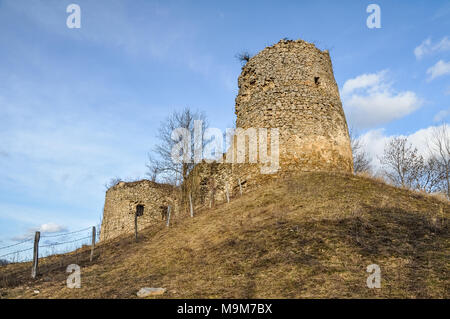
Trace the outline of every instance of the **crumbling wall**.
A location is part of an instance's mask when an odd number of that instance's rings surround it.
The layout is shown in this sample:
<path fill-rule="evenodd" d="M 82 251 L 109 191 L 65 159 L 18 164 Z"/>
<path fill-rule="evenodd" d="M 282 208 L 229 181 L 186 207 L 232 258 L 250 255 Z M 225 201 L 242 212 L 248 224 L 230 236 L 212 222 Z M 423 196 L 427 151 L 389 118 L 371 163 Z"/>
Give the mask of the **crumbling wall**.
<path fill-rule="evenodd" d="M 237 141 L 235 137 L 226 155 L 233 159 L 231 163 L 226 163 L 226 156 L 223 157 L 223 163 L 204 163 L 198 164 L 188 178 L 190 188 L 202 204 L 207 204 L 212 195 L 217 200 L 225 200 L 225 186 L 233 196 L 239 189 L 239 179 L 244 189 L 263 184 L 268 179 L 293 174 L 300 171 L 312 171 L 317 170 L 353 172 L 353 164 L 349 133 L 338 90 L 334 77 L 331 60 L 328 51 L 321 51 L 311 44 L 301 40 L 293 41 L 282 40 L 271 47 L 266 48 L 249 60 L 243 68 L 238 81 L 239 91 L 236 101 L 236 127 L 244 129 L 275 128 L 279 129 L 279 170 L 271 176 L 261 174 L 261 164 L 250 164 L 248 153 L 249 141 L 245 142 L 245 163 L 237 163 Z M 271 138 L 270 133 L 267 139 L 268 153 L 271 153 Z"/>
<path fill-rule="evenodd" d="M 134 232 L 134 221 L 137 205 L 144 205 L 144 210 L 143 215 L 138 217 L 138 231 L 146 227 L 156 223 L 164 223 L 162 212 L 164 214 L 167 210 L 167 206 L 171 205 L 171 220 L 180 217 L 179 201 L 177 191 L 174 187 L 170 185 L 160 184 L 146 180 L 129 183 L 122 182 L 109 189 L 106 193 L 102 224 L 101 229 L 100 240 L 105 240 L 113 238 L 123 234 Z"/>
<path fill-rule="evenodd" d="M 250 59 L 244 67 L 238 81 L 239 91 L 236 101 L 236 127 L 247 128 L 253 127 L 260 128 L 278 128 L 280 135 L 280 163 L 282 171 L 295 170 L 307 171 L 312 170 L 345 171 L 353 172 L 352 154 L 347 124 L 340 99 L 338 88 L 334 78 L 331 61 L 328 51 L 321 51 L 311 44 L 301 40 L 293 41 L 282 40 L 271 47 L 266 48 Z"/>
<path fill-rule="evenodd" d="M 187 188 L 194 198 L 195 205 L 205 206 L 212 205 L 217 202 L 221 202 L 225 200 L 226 196 L 226 191 L 228 188 L 229 195 L 232 195 L 235 182 L 233 178 L 232 164 L 215 162 L 209 163 L 204 161 L 196 165 L 190 173 L 186 182 Z"/>
<path fill-rule="evenodd" d="M 292 174 L 301 171 L 319 170 L 353 172 L 353 162 L 348 129 L 332 67 L 331 61 L 328 51 L 321 51 L 311 44 L 301 40 L 293 41 L 282 40 L 273 46 L 266 48 L 249 60 L 244 67 L 238 81 L 239 91 L 236 101 L 236 127 L 244 129 L 253 128 L 277 128 L 279 132 L 279 160 L 280 168 L 275 174 L 267 175 L 261 174 L 261 164 L 236 163 L 236 138 L 226 154 L 233 154 L 233 163 L 226 163 L 224 154 L 223 163 L 198 163 L 190 173 L 186 183 L 196 205 L 206 206 L 212 203 L 226 201 L 226 189 L 232 197 L 239 193 L 239 180 L 243 190 L 264 184 L 269 179 Z M 145 205 L 144 215 L 139 218 L 139 229 L 161 221 L 161 208 L 170 204 L 175 207 L 174 217 L 180 216 L 180 212 L 186 212 L 185 207 L 179 210 L 174 187 L 158 184 L 148 181 L 141 181 L 133 183 L 121 183 L 107 191 L 101 235 L 102 240 L 114 237 L 123 233 L 130 233 L 134 231 L 134 216 L 137 205 Z M 271 136 L 266 140 L 270 146 Z"/>

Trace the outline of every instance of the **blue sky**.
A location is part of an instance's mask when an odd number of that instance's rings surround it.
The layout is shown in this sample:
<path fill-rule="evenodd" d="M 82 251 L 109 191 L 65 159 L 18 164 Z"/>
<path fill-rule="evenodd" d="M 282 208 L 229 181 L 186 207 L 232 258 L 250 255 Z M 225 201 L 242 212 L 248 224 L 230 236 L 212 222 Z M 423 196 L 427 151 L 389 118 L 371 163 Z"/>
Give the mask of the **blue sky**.
<path fill-rule="evenodd" d="M 100 223 L 106 182 L 113 176 L 135 178 L 144 176 L 147 152 L 153 147 L 158 124 L 172 111 L 186 106 L 205 111 L 213 127 L 224 129 L 234 122 L 234 103 L 241 66 L 234 56 L 244 50 L 255 53 L 285 37 L 313 42 L 320 48 L 329 50 L 348 121 L 362 135 L 371 154 L 379 152 L 386 140 L 395 135 L 406 135 L 420 146 L 431 127 L 448 121 L 450 106 L 450 1 L 124 1 L 0 0 L 0 247 L 37 229 L 49 232 L 79 229 Z M 81 6 L 81 29 L 68 29 L 66 8 L 71 2 Z M 381 29 L 368 29 L 366 8 L 372 2 L 381 7 Z"/>

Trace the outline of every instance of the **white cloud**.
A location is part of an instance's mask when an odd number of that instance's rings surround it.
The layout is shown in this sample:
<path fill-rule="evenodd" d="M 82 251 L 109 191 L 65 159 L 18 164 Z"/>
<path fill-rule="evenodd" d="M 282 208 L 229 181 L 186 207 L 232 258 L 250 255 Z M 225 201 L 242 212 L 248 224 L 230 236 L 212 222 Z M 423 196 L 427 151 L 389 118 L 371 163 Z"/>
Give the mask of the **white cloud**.
<path fill-rule="evenodd" d="M 378 86 L 383 78 L 387 72 L 386 70 L 373 74 L 363 74 L 352 79 L 348 80 L 345 82 L 342 90 L 342 94 L 345 95 L 349 94 L 358 89 L 359 89 Z"/>
<path fill-rule="evenodd" d="M 67 228 L 65 226 L 54 223 L 46 223 L 48 224 L 43 224 L 39 227 L 39 231 L 45 233 L 54 233 L 63 232 L 67 231 Z"/>
<path fill-rule="evenodd" d="M 438 42 L 434 44 L 432 43 L 431 38 L 429 38 L 423 41 L 419 46 L 414 49 L 414 53 L 417 59 L 421 59 L 423 56 L 437 52 L 441 52 L 450 50 L 450 42 L 449 37 L 445 36 Z"/>
<path fill-rule="evenodd" d="M 384 70 L 377 73 L 367 74 L 363 74 L 345 82 L 341 91 L 344 106 L 351 126 L 360 129 L 374 127 L 408 115 L 420 107 L 422 102 L 413 91 L 408 91 L 396 92 L 392 87 L 392 83 L 388 82 L 387 77 L 388 71 Z"/>
<path fill-rule="evenodd" d="M 429 68 L 428 67 L 427 73 L 429 76 L 428 81 L 430 81 L 436 78 L 437 77 L 442 76 L 448 74 L 450 74 L 450 62 L 446 62 L 442 60 L 439 60 L 435 65 Z"/>
<path fill-rule="evenodd" d="M 371 130 L 364 134 L 359 137 L 359 138 L 364 146 L 365 151 L 367 152 L 369 156 L 372 160 L 372 164 L 375 170 L 379 169 L 381 166 L 379 159 L 380 156 L 382 156 L 386 143 L 390 141 L 393 137 L 407 137 L 409 142 L 418 149 L 418 151 L 422 156 L 427 157 L 429 149 L 428 148 L 428 142 L 432 135 L 433 130 L 436 126 L 430 126 L 430 127 L 422 129 L 408 135 L 386 135 L 384 129 L 379 129 Z"/>
<path fill-rule="evenodd" d="M 361 141 L 364 148 L 372 160 L 371 164 L 377 171 L 381 166 L 379 159 L 382 155 L 386 144 L 395 137 L 407 137 L 409 142 L 415 147 L 417 148 L 419 153 L 426 158 L 429 156 L 429 150 L 428 146 L 429 142 L 432 137 L 433 131 L 436 127 L 442 127 L 438 125 L 417 130 L 417 131 L 409 134 L 389 135 L 385 133 L 385 128 L 370 130 L 358 137 Z M 446 111 L 446 115 L 450 114 L 450 110 Z"/>
<path fill-rule="evenodd" d="M 45 223 L 47 224 L 43 224 L 38 227 L 31 228 L 25 233 L 21 235 L 13 237 L 12 240 L 15 241 L 20 241 L 27 240 L 33 238 L 36 231 L 42 232 L 40 233 L 42 234 L 59 233 L 67 232 L 68 228 L 65 226 L 59 224 L 53 223 Z"/>
<path fill-rule="evenodd" d="M 414 49 L 414 53 L 417 59 L 419 59 L 423 57 L 429 50 L 430 45 L 431 47 L 431 39 L 429 38 L 425 40 L 419 45 L 419 46 Z"/>
<path fill-rule="evenodd" d="M 359 137 L 360 140 L 364 148 L 368 155 L 372 160 L 371 164 L 376 169 L 380 167 L 380 164 L 378 158 L 383 152 L 385 144 L 389 141 L 390 137 L 386 136 L 384 133 L 384 129 L 377 129 L 375 130 L 371 130 L 364 134 Z"/>
<path fill-rule="evenodd" d="M 446 110 L 442 110 L 437 113 L 434 117 L 434 119 L 433 117 L 434 122 L 440 122 L 446 118 L 450 114 L 450 110 L 448 109 Z"/>

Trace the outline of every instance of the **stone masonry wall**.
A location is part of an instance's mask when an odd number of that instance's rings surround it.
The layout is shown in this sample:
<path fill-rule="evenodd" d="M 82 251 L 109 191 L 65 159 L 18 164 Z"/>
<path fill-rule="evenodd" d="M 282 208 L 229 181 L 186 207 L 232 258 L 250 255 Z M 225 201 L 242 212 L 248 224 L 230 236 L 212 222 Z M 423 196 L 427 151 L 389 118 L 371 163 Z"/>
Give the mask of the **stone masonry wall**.
<path fill-rule="evenodd" d="M 225 154 L 223 163 L 202 163 L 197 165 L 188 180 L 197 200 L 203 204 L 208 204 L 210 197 L 214 195 L 215 200 L 225 201 L 225 188 L 228 187 L 230 194 L 235 195 L 239 188 L 239 179 L 244 189 L 262 184 L 268 179 L 293 174 L 300 171 L 326 170 L 353 172 L 353 162 L 348 129 L 332 67 L 331 59 L 327 51 L 321 51 L 311 44 L 301 40 L 293 41 L 283 40 L 273 46 L 266 48 L 247 62 L 243 69 L 238 81 L 239 91 L 236 101 L 236 127 L 244 129 L 253 128 L 279 128 L 280 168 L 276 174 L 269 176 L 261 174 L 260 164 L 248 164 L 248 140 L 246 144 L 246 163 L 236 163 L 237 146 L 236 136 L 227 154 L 233 154 L 234 163 L 225 163 Z M 269 154 L 270 152 L 270 133 L 267 141 Z"/>
<path fill-rule="evenodd" d="M 335 81 L 330 57 L 328 51 L 321 51 L 311 44 L 301 40 L 293 41 L 282 40 L 273 46 L 266 48 L 250 59 L 244 67 L 238 81 L 239 91 L 236 101 L 236 127 L 279 128 L 280 136 L 280 158 L 281 170 L 310 170 L 353 171 L 352 155 L 347 125 L 341 102 L 337 85 Z"/>
<path fill-rule="evenodd" d="M 202 206 L 209 205 L 211 201 L 216 202 L 224 200 L 226 195 L 225 196 L 227 187 L 230 194 L 232 191 L 232 168 L 231 164 L 221 163 L 213 162 L 215 163 L 209 163 L 203 162 L 196 165 L 190 173 L 186 183 L 190 192 L 192 193 L 196 205 L 200 205 Z"/>
<path fill-rule="evenodd" d="M 134 233 L 134 219 L 137 205 L 144 205 L 144 210 L 143 215 L 138 217 L 138 231 L 146 227 L 156 223 L 165 223 L 162 217 L 162 213 L 167 211 L 167 206 L 171 204 L 171 219 L 178 218 L 180 213 L 176 191 L 176 189 L 170 185 L 159 184 L 146 180 L 129 183 L 122 182 L 111 188 L 106 193 L 105 204 L 101 229 L 100 240 L 105 240 L 113 238 L 126 233 Z"/>
<path fill-rule="evenodd" d="M 291 41 L 282 40 L 273 46 L 266 48 L 249 60 L 243 68 L 238 80 L 239 92 L 236 98 L 236 127 L 244 129 L 253 128 L 278 128 L 280 144 L 279 149 L 280 156 L 279 160 L 280 168 L 276 174 L 268 175 L 261 174 L 261 164 L 239 163 L 201 163 L 196 165 L 185 182 L 193 197 L 195 206 L 207 206 L 211 203 L 226 201 L 226 188 L 231 196 L 236 196 L 239 192 L 239 179 L 243 190 L 264 184 L 269 179 L 292 174 L 296 172 L 320 170 L 353 172 L 353 162 L 348 129 L 332 67 L 331 61 L 328 51 L 321 51 L 311 44 L 301 40 Z M 137 205 L 145 205 L 144 214 L 138 219 L 139 229 L 161 221 L 161 209 L 171 205 L 175 208 L 172 218 L 180 217 L 181 211 L 186 212 L 185 208 L 180 210 L 175 188 L 171 186 L 145 181 L 118 184 L 107 191 L 100 239 L 103 240 L 134 231 L 134 216 Z M 236 155 L 236 137 L 227 153 Z M 270 136 L 267 141 L 270 146 Z"/>
<path fill-rule="evenodd" d="M 226 194 L 228 189 L 228 195 L 232 198 L 240 195 L 240 188 L 244 194 L 249 189 L 259 185 L 263 185 L 268 179 L 276 178 L 280 175 L 263 175 L 259 174 L 259 166 L 255 164 L 247 164 L 215 163 L 204 163 L 197 164 L 189 175 L 187 180 L 188 188 L 192 195 L 196 207 L 206 207 L 218 203 L 224 203 L 226 200 Z"/>

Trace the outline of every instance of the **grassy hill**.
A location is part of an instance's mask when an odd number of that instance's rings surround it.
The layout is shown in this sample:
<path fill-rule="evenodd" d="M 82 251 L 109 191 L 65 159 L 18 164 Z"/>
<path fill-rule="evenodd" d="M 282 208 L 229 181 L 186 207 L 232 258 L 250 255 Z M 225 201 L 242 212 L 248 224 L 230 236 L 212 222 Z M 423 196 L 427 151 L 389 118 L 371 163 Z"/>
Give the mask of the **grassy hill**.
<path fill-rule="evenodd" d="M 357 298 L 449 298 L 449 268 L 450 236 L 448 223 L 450 204 L 437 198 L 393 187 L 372 179 L 351 175 L 327 173 L 305 173 L 295 177 L 275 180 L 232 200 L 230 204 L 219 204 L 215 208 L 198 210 L 195 217 L 179 221 L 169 228 L 162 225 L 145 230 L 136 244 L 130 235 L 99 245 L 93 263 L 88 260 L 88 247 L 67 255 L 50 257 L 42 260 L 42 275 L 35 281 L 29 280 L 29 264 L 9 265 L 0 269 L 3 274 L 0 292 L 2 298 L 136 298 L 136 292 L 142 287 L 165 287 L 167 291 L 162 298 Z M 66 287 L 66 266 L 75 259 L 82 268 L 82 289 L 70 289 Z M 366 285 L 366 266 L 377 263 L 381 269 L 381 289 L 369 289 Z"/>

